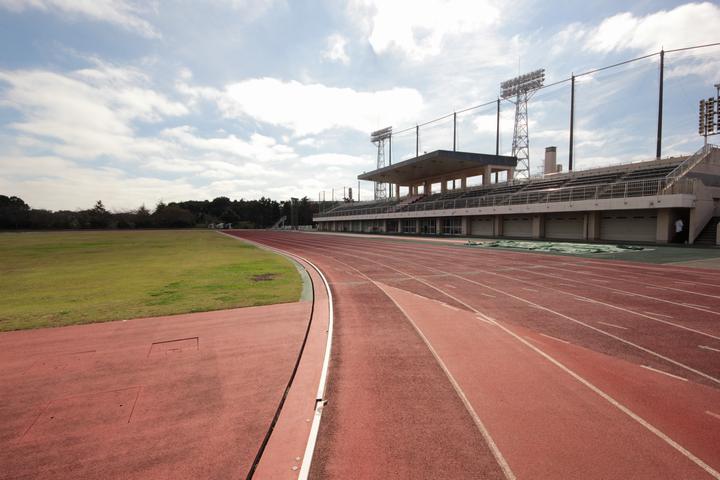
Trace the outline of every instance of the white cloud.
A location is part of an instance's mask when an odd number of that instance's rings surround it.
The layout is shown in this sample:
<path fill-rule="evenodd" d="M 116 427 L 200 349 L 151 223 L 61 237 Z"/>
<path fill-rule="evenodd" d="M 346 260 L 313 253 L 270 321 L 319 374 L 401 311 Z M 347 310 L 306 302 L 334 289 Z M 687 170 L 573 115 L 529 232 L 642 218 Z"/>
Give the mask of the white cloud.
<path fill-rule="evenodd" d="M 339 62 L 346 65 L 350 63 L 350 59 L 346 51 L 346 46 L 347 42 L 346 38 L 339 34 L 333 34 L 327 38 L 326 42 L 327 44 L 327 48 L 322 57 L 331 61 Z"/>
<path fill-rule="evenodd" d="M 156 38 L 161 36 L 150 23 L 141 17 L 141 8 L 130 2 L 122 0 L 0 0 L 0 7 L 13 11 L 18 12 L 30 9 L 58 13 L 68 18 L 83 17 L 93 20 L 111 23 L 149 38 Z"/>
<path fill-rule="evenodd" d="M 185 180 L 179 179 L 168 180 L 143 176 L 131 176 L 117 169 L 86 167 L 61 158 L 49 156 L 36 157 L 24 156 L 0 156 L 0 168 L 5 174 L 0 180 L 0 191 L 19 196 L 35 208 L 68 209 L 90 208 L 94 202 L 100 199 L 111 209 L 135 208 L 142 204 L 153 206 L 160 200 L 169 201 L 193 198 L 207 198 L 208 192 L 197 188 Z"/>
<path fill-rule="evenodd" d="M 4 83 L 10 87 L 0 92 L 0 104 L 18 111 L 23 116 L 20 120 L 10 124 L 10 128 L 36 138 L 54 141 L 53 148 L 56 154 L 76 158 L 90 159 L 105 155 L 123 159 L 130 159 L 136 156 L 161 152 L 168 146 L 152 138 L 137 138 L 133 122 L 157 122 L 164 118 L 184 115 L 189 112 L 183 104 L 173 101 L 144 85 L 144 77 L 134 70 L 99 65 L 95 68 L 80 70 L 65 75 L 41 70 L 0 71 L 0 89 Z"/>
<path fill-rule="evenodd" d="M 189 126 L 182 126 L 164 130 L 161 134 L 165 137 L 173 139 L 185 146 L 200 150 L 218 152 L 248 159 L 263 161 L 288 160 L 297 156 L 291 147 L 277 143 L 275 139 L 255 133 L 251 135 L 249 142 L 232 135 L 228 135 L 223 137 L 207 138 L 200 137 L 196 135 L 193 128 Z"/>
<path fill-rule="evenodd" d="M 427 57 L 437 55 L 442 51 L 443 42 L 450 37 L 473 33 L 482 33 L 486 38 L 494 34 L 494 30 L 501 20 L 500 3 L 489 0 L 426 0 L 419 2 L 411 0 L 398 0 L 390 2 L 384 2 L 380 0 L 356 0 L 351 3 L 351 11 L 360 23 L 364 23 L 365 28 L 368 32 L 368 40 L 375 52 L 381 54 L 392 50 L 396 50 L 415 60 L 422 60 Z"/>
<path fill-rule="evenodd" d="M 218 106 L 226 117 L 238 117 L 246 115 L 262 122 L 291 129 L 298 136 L 320 133 L 335 128 L 350 128 L 366 133 L 391 123 L 400 124 L 417 120 L 423 106 L 423 99 L 418 91 L 410 88 L 396 88 L 374 92 L 361 92 L 348 88 L 329 87 L 321 84 L 305 84 L 295 81 L 286 82 L 273 78 L 258 78 L 227 85 L 223 91 L 209 94 L 218 102 Z"/>
<path fill-rule="evenodd" d="M 631 49 L 645 52 L 658 51 L 662 47 L 669 49 L 715 42 L 718 38 L 718 26 L 720 22 L 720 6 L 708 2 L 704 3 L 689 3 L 670 10 L 663 10 L 644 16 L 637 16 L 627 12 L 618 14 L 605 19 L 595 29 L 590 29 L 585 38 L 585 47 L 591 51 L 604 52 L 618 51 Z"/>
<path fill-rule="evenodd" d="M 359 166 L 371 164 L 372 160 L 366 157 L 362 157 L 344 154 L 328 153 L 320 154 L 306 156 L 301 159 L 301 163 L 310 166 L 336 166 L 357 168 Z"/>

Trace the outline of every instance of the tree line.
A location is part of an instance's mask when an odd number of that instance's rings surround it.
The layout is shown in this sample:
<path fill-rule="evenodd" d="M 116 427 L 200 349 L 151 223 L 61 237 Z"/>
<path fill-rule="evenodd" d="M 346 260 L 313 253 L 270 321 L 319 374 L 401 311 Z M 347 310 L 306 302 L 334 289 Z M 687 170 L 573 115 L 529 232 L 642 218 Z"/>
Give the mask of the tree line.
<path fill-rule="evenodd" d="M 294 211 L 299 225 L 311 225 L 313 214 L 318 212 L 318 204 L 305 197 L 294 201 L 277 201 L 264 197 L 257 200 L 232 200 L 227 197 L 218 197 L 212 200 L 174 202 L 157 204 L 152 211 L 143 205 L 134 210 L 110 212 L 100 200 L 90 209 L 73 211 L 65 210 L 54 211 L 43 209 L 34 209 L 19 197 L 0 195 L 0 229 L 122 229 L 206 227 L 211 224 L 228 223 L 237 228 L 268 228 L 283 216 L 287 216 L 288 225 Z"/>

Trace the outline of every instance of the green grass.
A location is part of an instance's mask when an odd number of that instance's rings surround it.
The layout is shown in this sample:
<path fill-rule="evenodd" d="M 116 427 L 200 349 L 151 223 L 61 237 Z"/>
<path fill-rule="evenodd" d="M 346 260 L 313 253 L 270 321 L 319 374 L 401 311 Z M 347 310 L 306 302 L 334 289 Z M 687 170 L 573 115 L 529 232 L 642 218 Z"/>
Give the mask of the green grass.
<path fill-rule="evenodd" d="M 134 231 L 130 232 L 110 232 L 8 233 L 0 234 L 0 331 L 56 326 L 203 311 L 297 301 L 302 289 L 301 279 L 294 265 L 287 259 L 210 231 Z"/>

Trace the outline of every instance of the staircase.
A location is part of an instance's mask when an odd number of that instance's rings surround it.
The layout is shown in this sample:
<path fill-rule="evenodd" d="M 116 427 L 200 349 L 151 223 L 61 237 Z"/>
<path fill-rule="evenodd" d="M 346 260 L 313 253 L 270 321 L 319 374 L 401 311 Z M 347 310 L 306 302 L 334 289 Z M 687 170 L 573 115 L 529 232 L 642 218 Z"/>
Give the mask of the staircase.
<path fill-rule="evenodd" d="M 694 245 L 711 246 L 716 246 L 716 234 L 718 226 L 720 222 L 720 217 L 712 217 L 708 223 L 705 227 L 693 242 Z"/>
<path fill-rule="evenodd" d="M 284 227 L 287 217 L 285 216 L 283 216 L 275 222 L 275 223 L 269 228 L 273 230 L 276 229 L 281 229 Z"/>
<path fill-rule="evenodd" d="M 682 177 L 700 163 L 710 156 L 712 152 L 720 147 L 710 144 L 706 144 L 680 164 L 666 176 L 666 185 L 664 189 L 666 192 L 670 190 L 675 182 Z"/>

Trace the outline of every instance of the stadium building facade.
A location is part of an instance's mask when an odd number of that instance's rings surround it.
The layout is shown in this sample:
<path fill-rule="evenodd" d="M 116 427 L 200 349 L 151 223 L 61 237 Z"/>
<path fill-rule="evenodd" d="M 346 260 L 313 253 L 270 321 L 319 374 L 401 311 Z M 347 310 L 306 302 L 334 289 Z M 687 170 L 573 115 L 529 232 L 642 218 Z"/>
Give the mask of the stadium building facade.
<path fill-rule="evenodd" d="M 391 183 L 394 196 L 389 199 L 339 204 L 313 217 L 320 231 L 521 238 L 624 242 L 665 243 L 678 242 L 718 244 L 717 224 L 720 217 L 720 147 L 707 144 L 692 155 L 659 159 L 579 171 L 559 172 L 555 165 L 555 147 L 546 148 L 545 175 L 524 180 L 512 180 L 516 161 L 515 157 L 439 150 L 359 175 L 360 180 Z M 470 177 L 482 177 L 482 185 L 468 187 Z M 682 232 L 677 232 L 678 220 L 682 220 Z M 408 193 L 400 197 L 401 187 Z"/>

